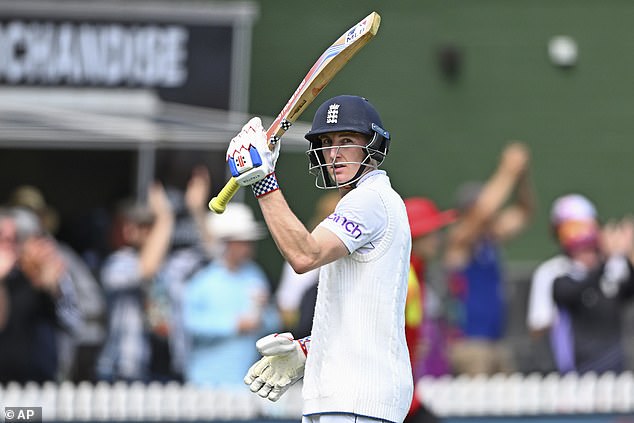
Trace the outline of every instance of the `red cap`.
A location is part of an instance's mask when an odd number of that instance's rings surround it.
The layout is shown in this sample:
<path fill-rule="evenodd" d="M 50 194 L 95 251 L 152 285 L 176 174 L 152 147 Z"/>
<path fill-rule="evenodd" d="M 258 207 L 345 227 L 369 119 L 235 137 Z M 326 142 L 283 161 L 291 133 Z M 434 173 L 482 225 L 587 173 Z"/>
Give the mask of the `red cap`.
<path fill-rule="evenodd" d="M 439 211 L 434 202 L 426 198 L 420 197 L 413 197 L 404 200 L 408 216 L 412 238 L 422 236 L 439 229 L 455 221 L 457 216 L 456 211 L 452 209 L 444 211 Z"/>

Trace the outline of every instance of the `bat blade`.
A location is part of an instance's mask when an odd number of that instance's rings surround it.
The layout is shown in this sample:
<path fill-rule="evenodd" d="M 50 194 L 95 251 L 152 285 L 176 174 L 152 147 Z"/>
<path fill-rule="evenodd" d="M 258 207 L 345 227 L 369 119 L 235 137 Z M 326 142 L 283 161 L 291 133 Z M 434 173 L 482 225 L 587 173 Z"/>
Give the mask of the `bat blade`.
<path fill-rule="evenodd" d="M 326 49 L 313 65 L 267 131 L 268 144 L 271 149 L 278 143 L 283 135 L 334 77 L 348 62 L 353 56 L 375 36 L 378 31 L 381 19 L 377 12 L 373 12 L 367 16 L 340 36 L 331 46 Z M 241 186 L 232 177 L 218 195 L 209 202 L 209 208 L 216 213 L 223 213 L 228 203 Z"/>

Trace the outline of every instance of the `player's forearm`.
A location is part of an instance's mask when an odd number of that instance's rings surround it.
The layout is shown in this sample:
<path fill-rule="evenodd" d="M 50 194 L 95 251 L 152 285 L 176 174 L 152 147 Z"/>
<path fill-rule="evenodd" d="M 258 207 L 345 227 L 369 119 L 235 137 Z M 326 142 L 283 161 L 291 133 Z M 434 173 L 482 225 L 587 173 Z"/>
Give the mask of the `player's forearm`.
<path fill-rule="evenodd" d="M 318 262 L 320 255 L 320 248 L 316 241 L 301 221 L 294 214 L 280 191 L 276 191 L 259 198 L 259 203 L 265 220 L 269 230 L 277 246 L 281 253 L 291 266 L 298 273 L 302 273 L 318 267 Z"/>

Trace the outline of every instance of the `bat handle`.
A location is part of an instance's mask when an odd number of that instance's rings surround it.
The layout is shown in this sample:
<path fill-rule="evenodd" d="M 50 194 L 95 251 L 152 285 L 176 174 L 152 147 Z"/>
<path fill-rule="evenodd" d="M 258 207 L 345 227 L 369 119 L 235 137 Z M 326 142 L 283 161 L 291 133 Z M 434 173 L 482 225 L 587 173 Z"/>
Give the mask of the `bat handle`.
<path fill-rule="evenodd" d="M 212 198 L 208 205 L 209 209 L 217 214 L 222 214 L 225 210 L 227 205 L 231 199 L 237 192 L 241 186 L 236 182 L 235 178 L 231 177 L 216 197 Z"/>

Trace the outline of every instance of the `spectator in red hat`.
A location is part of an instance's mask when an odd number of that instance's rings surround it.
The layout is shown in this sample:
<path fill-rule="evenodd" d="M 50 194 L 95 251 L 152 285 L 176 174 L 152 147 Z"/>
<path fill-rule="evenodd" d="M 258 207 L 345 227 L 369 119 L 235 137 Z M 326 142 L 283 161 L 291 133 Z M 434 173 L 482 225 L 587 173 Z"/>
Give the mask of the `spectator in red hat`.
<path fill-rule="evenodd" d="M 410 260 L 410 273 L 408 281 L 408 291 L 405 310 L 406 316 L 406 337 L 415 380 L 419 375 L 417 371 L 422 365 L 424 358 L 431 353 L 431 348 L 442 348 L 442 345 L 429 342 L 425 335 L 425 318 L 428 314 L 426 305 L 426 279 L 427 267 L 430 261 L 437 257 L 440 246 L 439 231 L 456 220 L 456 214 L 454 210 L 440 211 L 434 202 L 426 198 L 420 197 L 412 197 L 404 200 L 407 212 L 412 238 L 412 250 Z M 419 395 L 415 388 L 414 398 L 406 422 L 436 422 L 435 416 L 421 404 Z"/>
<path fill-rule="evenodd" d="M 428 262 L 437 256 L 440 242 L 438 231 L 455 220 L 456 214 L 454 210 L 439 211 L 434 202 L 426 198 L 414 197 L 405 200 L 412 239 L 412 251 L 410 259 L 410 276 L 408 286 L 408 293 L 406 305 L 406 336 L 410 352 L 410 357 L 414 371 L 420 362 L 421 354 L 420 336 L 425 300 L 425 291 L 426 269 Z"/>

